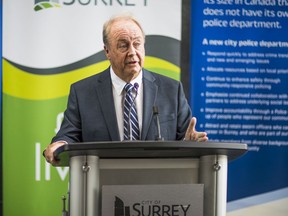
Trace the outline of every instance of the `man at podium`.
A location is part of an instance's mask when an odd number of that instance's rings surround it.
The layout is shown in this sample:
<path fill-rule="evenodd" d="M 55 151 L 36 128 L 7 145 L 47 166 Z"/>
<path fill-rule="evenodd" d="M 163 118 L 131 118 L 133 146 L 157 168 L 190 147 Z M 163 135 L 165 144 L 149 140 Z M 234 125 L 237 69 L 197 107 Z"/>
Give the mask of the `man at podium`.
<path fill-rule="evenodd" d="M 191 111 L 184 94 L 182 84 L 179 82 L 161 75 L 154 73 L 143 68 L 145 55 L 145 34 L 140 24 L 133 16 L 125 14 L 113 17 L 104 24 L 103 29 L 103 36 L 104 50 L 107 58 L 110 62 L 110 67 L 100 73 L 77 82 L 71 85 L 67 108 L 64 114 L 64 118 L 60 129 L 43 153 L 47 161 L 53 164 L 57 162 L 53 156 L 53 152 L 60 146 L 68 143 L 81 142 L 110 141 L 133 140 L 153 140 L 157 139 L 172 140 L 192 140 L 201 142 L 209 140 L 205 132 L 198 132 L 195 130 L 196 118 L 191 116 Z"/>

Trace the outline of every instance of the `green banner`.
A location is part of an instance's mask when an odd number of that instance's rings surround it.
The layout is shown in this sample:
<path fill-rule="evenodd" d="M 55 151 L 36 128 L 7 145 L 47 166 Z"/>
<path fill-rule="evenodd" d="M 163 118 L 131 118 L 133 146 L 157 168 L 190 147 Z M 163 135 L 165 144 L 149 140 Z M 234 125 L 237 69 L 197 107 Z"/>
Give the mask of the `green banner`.
<path fill-rule="evenodd" d="M 41 211 L 41 215 L 45 216 L 61 214 L 62 204 L 62 195 L 67 196 L 68 191 L 69 167 L 53 167 L 45 161 L 42 153 L 60 127 L 67 101 L 67 97 L 71 83 L 90 75 L 92 75 L 84 70 L 93 71 L 94 74 L 109 66 L 107 61 L 67 72 L 51 75 L 39 75 L 31 73 L 34 69 L 20 66 L 3 59 L 3 163 L 3 185 L 4 215 L 10 216 L 27 215 L 38 215 Z M 23 71 L 24 68 L 29 71 Z"/>

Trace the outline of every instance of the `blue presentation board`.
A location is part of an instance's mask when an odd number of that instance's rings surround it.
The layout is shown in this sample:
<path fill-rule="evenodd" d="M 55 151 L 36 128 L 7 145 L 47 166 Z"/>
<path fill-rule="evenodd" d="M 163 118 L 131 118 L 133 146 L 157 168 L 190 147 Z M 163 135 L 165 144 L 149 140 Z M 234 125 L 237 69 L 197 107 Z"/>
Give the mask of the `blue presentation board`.
<path fill-rule="evenodd" d="M 249 147 L 248 153 L 238 160 L 229 163 L 228 182 L 228 201 L 258 194 L 286 187 L 288 186 L 288 173 L 287 169 L 288 159 L 288 39 L 288 2 L 271 0 L 267 1 L 237 0 L 201 0 L 192 2 L 191 23 L 192 27 L 191 34 L 191 82 L 190 95 L 193 114 L 198 120 L 198 130 L 205 131 L 209 134 L 210 140 L 222 142 L 231 141 L 247 143 Z"/>

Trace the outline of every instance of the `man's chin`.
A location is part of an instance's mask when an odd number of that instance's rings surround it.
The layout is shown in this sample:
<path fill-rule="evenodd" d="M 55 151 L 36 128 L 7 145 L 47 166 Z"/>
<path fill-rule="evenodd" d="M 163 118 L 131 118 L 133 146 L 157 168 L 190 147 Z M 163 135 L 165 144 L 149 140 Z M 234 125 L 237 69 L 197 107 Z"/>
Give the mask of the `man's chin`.
<path fill-rule="evenodd" d="M 130 81 L 135 79 L 139 74 L 141 72 L 134 71 L 130 71 L 129 73 Z"/>
<path fill-rule="evenodd" d="M 126 72 L 127 70 L 127 74 L 136 75 L 137 76 L 140 72 L 142 68 L 141 69 L 138 65 L 138 67 L 131 67 L 127 68 Z"/>

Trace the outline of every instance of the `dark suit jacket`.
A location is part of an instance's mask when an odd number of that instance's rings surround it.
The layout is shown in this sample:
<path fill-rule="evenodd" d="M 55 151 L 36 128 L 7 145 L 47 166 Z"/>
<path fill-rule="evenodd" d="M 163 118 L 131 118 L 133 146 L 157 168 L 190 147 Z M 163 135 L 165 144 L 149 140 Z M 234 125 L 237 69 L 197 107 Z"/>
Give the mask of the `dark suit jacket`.
<path fill-rule="evenodd" d="M 120 141 L 120 138 L 117 123 L 115 109 L 118 109 L 114 105 L 112 89 L 112 82 L 110 76 L 109 68 L 101 73 L 92 76 L 72 84 L 69 95 L 67 108 L 64 114 L 64 119 L 60 130 L 52 140 L 52 142 L 61 140 L 65 140 L 69 143 L 76 142 L 111 141 Z M 153 115 L 153 105 L 158 106 L 162 137 L 166 140 L 178 140 L 183 139 L 191 118 L 191 111 L 184 94 L 182 84 L 179 82 L 161 75 L 156 74 L 143 69 L 143 120 L 141 136 L 141 140 L 155 140 L 156 133 L 157 129 Z"/>

